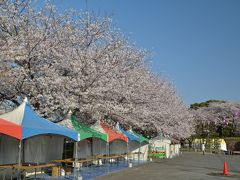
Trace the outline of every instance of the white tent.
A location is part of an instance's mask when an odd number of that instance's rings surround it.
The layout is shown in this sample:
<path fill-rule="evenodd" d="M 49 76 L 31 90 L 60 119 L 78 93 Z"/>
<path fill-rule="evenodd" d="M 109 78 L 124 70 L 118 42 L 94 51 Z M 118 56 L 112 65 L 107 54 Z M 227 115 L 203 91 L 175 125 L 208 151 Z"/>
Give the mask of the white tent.
<path fill-rule="evenodd" d="M 227 151 L 227 147 L 226 143 L 224 139 L 220 139 L 220 150 L 225 151 Z"/>
<path fill-rule="evenodd" d="M 171 140 L 167 138 L 161 136 L 157 136 L 159 137 L 156 137 L 150 140 L 150 144 L 151 150 L 158 151 L 164 151 L 167 159 L 168 158 L 170 157 L 171 150 L 170 148 Z"/>

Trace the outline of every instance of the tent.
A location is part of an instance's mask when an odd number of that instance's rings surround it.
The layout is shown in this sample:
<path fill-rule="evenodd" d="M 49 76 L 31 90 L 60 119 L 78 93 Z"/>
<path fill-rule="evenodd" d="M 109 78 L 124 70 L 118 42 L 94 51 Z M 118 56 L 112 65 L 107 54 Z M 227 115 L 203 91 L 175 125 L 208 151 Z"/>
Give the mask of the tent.
<path fill-rule="evenodd" d="M 220 143 L 220 150 L 223 151 L 227 151 L 227 147 L 226 143 L 224 139 L 219 139 Z"/>
<path fill-rule="evenodd" d="M 128 139 L 128 151 L 130 152 L 138 148 L 139 148 L 139 144 L 141 143 L 141 139 L 137 136 L 135 135 L 130 131 L 125 131 L 122 127 L 121 129 L 119 125 L 117 122 L 116 128 L 122 132 Z"/>
<path fill-rule="evenodd" d="M 137 136 L 132 133 L 130 129 L 130 131 L 125 131 L 124 129 L 120 128 L 119 124 L 117 124 L 117 129 L 119 129 L 124 135 L 128 137 L 127 152 L 128 154 L 131 153 L 131 156 L 129 156 L 130 158 L 134 160 L 134 159 L 138 159 L 138 160 L 140 159 L 140 155 L 139 152 L 140 154 L 141 139 Z"/>
<path fill-rule="evenodd" d="M 139 158 L 140 158 L 140 160 L 146 161 L 148 157 L 148 149 L 149 139 L 136 132 L 131 129 L 130 128 L 130 132 L 136 136 L 140 138 L 140 147 L 137 149 L 132 151 L 135 152 L 140 152 L 141 154 Z"/>
<path fill-rule="evenodd" d="M 38 163 L 47 162 L 54 159 L 61 159 L 63 150 L 64 137 L 66 137 L 77 141 L 78 137 L 77 132 L 61 126 L 54 123 L 41 117 L 36 113 L 32 109 L 26 98 L 25 98 L 23 103 L 13 111 L 0 115 L 0 158 L 0 164 L 11 163 L 19 163 L 23 162 Z M 11 154 L 14 158 L 9 159 L 7 154 Z M 16 156 L 16 152 L 19 152 L 20 155 Z M 19 149 L 16 150 L 18 147 L 19 144 Z M 18 157 L 20 159 L 15 159 Z"/>
<path fill-rule="evenodd" d="M 19 142 L 19 140 L 13 137 L 3 134 L 0 133 L 0 165 L 7 164 L 17 163 L 18 161 Z"/>
<path fill-rule="evenodd" d="M 107 141 L 108 139 L 108 138 L 107 134 L 99 132 L 100 131 L 96 131 L 96 130 L 89 127 L 77 121 L 77 119 L 73 116 L 71 116 L 71 121 L 74 128 L 80 135 L 80 141 L 88 138 L 98 138 L 104 140 L 102 141 Z"/>
<path fill-rule="evenodd" d="M 104 154 L 106 154 L 106 144 L 108 139 L 108 135 L 104 133 L 102 133 L 83 124 L 84 123 L 80 123 L 75 117 L 70 114 L 69 113 L 69 118 L 58 123 L 65 126 L 71 129 L 73 129 L 77 131 L 79 135 L 79 141 L 77 145 L 77 157 L 80 158 L 84 158 L 89 157 L 93 155 Z"/>
<path fill-rule="evenodd" d="M 171 155 L 171 140 L 165 137 L 161 136 L 158 136 L 150 140 L 150 145 L 151 151 L 159 152 L 163 152 L 165 153 L 164 157 L 169 158 Z"/>
<path fill-rule="evenodd" d="M 126 131 L 122 128 L 120 128 L 119 125 L 117 125 L 118 127 L 117 127 L 128 139 L 129 144 L 130 142 L 135 141 L 139 143 L 141 143 L 141 139 L 139 137 L 128 131 Z"/>
<path fill-rule="evenodd" d="M 127 146 L 128 138 L 120 132 L 119 132 L 116 130 L 111 129 L 104 123 L 100 121 L 98 121 L 91 127 L 99 131 L 107 134 L 108 136 L 109 150 L 109 154 L 120 154 L 127 153 Z"/>
<path fill-rule="evenodd" d="M 134 135 L 140 138 L 140 143 L 144 144 L 148 144 L 149 143 L 149 139 L 145 137 L 140 134 L 135 132 L 136 131 L 130 130 Z"/>

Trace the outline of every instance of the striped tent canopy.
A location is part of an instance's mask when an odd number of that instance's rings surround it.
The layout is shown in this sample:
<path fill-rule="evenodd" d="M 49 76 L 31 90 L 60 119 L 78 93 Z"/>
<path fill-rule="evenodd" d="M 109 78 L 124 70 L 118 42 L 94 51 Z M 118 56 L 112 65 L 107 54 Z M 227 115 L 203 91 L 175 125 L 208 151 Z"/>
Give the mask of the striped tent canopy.
<path fill-rule="evenodd" d="M 67 119 L 60 122 L 60 124 L 61 124 L 71 129 L 73 129 L 77 131 L 79 135 L 79 139 L 80 141 L 88 138 L 98 138 L 103 140 L 107 142 L 108 138 L 108 135 L 105 133 L 100 132 L 83 124 L 78 121 L 75 116 L 70 116 L 70 119 Z"/>
<path fill-rule="evenodd" d="M 139 137 L 128 131 L 126 131 L 122 128 L 120 126 L 118 122 L 116 125 L 116 129 L 118 130 L 126 136 L 127 136 L 128 140 L 128 142 L 135 141 L 140 143 L 141 141 L 141 139 Z M 130 130 L 131 132 L 131 129 Z"/>
<path fill-rule="evenodd" d="M 127 142 L 128 142 L 128 138 L 126 136 L 119 132 L 110 128 L 104 123 L 100 121 L 98 121 L 91 127 L 94 128 L 96 130 L 97 130 L 104 133 L 108 134 L 108 142 L 111 142 L 115 140 L 121 140 Z"/>
<path fill-rule="evenodd" d="M 28 98 L 25 98 L 23 103 L 13 111 L 0 115 L 0 133 L 2 133 L 10 136 L 20 140 L 26 139 L 35 136 L 45 134 L 53 134 L 65 136 L 70 138 L 76 141 L 78 136 L 77 132 L 64 127 L 54 123 L 48 120 L 41 117 L 35 112 L 32 109 L 27 99 Z"/>
<path fill-rule="evenodd" d="M 120 128 L 120 130 L 124 135 L 128 137 L 128 142 L 135 141 L 141 143 L 141 139 L 137 136 L 128 131 L 123 130 L 125 129 Z"/>
<path fill-rule="evenodd" d="M 146 142 L 144 143 L 149 143 L 149 139 L 145 137 L 140 134 L 135 132 L 136 131 L 131 130 L 131 131 L 134 135 L 139 137 L 140 139 L 140 143 Z"/>

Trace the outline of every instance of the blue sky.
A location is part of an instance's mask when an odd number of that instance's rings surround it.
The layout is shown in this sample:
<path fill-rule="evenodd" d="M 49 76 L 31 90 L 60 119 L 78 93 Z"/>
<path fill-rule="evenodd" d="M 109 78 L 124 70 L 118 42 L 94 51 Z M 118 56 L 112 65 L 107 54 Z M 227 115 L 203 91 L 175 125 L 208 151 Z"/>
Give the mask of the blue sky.
<path fill-rule="evenodd" d="M 203 101 L 211 99 L 240 100 L 240 4 L 240 0 L 53 0 L 60 11 L 65 9 L 72 8 L 79 10 L 92 10 L 103 15 L 106 14 L 113 14 L 113 21 L 121 30 L 125 34 L 140 47 L 152 51 L 152 71 L 161 74 L 169 80 L 174 82 L 178 93 L 186 104 Z"/>

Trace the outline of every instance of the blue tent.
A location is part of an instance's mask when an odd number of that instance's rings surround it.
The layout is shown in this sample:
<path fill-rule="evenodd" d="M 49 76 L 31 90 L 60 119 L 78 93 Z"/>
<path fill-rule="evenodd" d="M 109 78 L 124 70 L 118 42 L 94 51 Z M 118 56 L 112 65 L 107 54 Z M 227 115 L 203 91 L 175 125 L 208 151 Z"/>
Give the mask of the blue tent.
<path fill-rule="evenodd" d="M 75 131 L 54 123 L 37 115 L 37 113 L 33 111 L 30 105 L 27 100 L 26 98 L 23 103 L 18 107 L 14 110 L 8 113 L 0 115 L 0 119 L 13 124 L 19 127 L 17 133 L 12 137 L 14 137 L 21 140 L 29 138 L 34 136 L 46 134 L 51 134 L 60 135 L 71 138 L 72 139 L 76 141 L 78 140 L 78 133 Z"/>
<path fill-rule="evenodd" d="M 141 140 L 139 137 L 134 135 L 135 134 L 132 134 L 128 131 L 126 131 L 121 128 L 119 128 L 122 133 L 126 136 L 128 137 L 128 142 L 135 141 L 139 142 L 140 144 Z"/>

